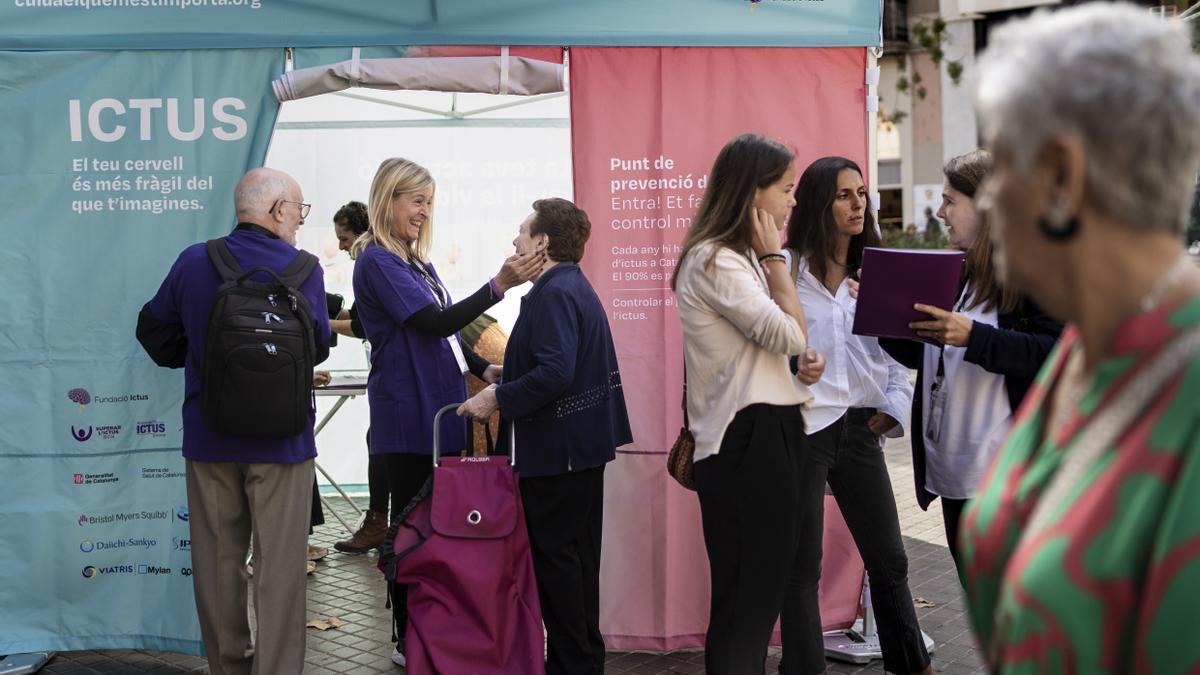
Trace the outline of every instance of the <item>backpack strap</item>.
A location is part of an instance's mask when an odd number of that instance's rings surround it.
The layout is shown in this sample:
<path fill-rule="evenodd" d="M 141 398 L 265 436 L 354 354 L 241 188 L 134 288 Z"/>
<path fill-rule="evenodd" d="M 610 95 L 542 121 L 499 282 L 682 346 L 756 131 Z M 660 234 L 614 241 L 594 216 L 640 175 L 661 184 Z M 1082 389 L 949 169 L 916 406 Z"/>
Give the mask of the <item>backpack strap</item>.
<path fill-rule="evenodd" d="M 269 273 L 286 286 L 296 288 L 303 284 L 315 269 L 319 261 L 316 256 L 303 250 L 299 250 L 296 256 L 278 276 L 266 267 L 255 268 L 252 272 L 259 271 Z M 245 273 L 229 250 L 224 237 L 206 241 L 206 249 L 210 260 L 224 281 L 236 281 L 243 277 Z"/>
<path fill-rule="evenodd" d="M 224 237 L 206 241 L 206 249 L 210 260 L 213 264 L 223 281 L 234 281 L 243 275 L 243 271 L 230 251 Z"/>
<path fill-rule="evenodd" d="M 292 261 L 279 275 L 280 280 L 289 287 L 298 289 L 310 276 L 318 264 L 318 260 L 316 256 L 304 250 L 299 250 L 296 257 Z"/>

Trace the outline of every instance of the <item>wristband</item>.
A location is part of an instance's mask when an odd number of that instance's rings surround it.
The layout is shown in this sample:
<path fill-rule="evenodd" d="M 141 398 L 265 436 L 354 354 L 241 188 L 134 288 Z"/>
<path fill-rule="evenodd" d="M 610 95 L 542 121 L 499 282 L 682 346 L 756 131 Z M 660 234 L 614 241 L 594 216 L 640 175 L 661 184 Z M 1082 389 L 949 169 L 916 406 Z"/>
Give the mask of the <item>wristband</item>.
<path fill-rule="evenodd" d="M 783 262 L 787 261 L 786 257 L 780 253 L 770 253 L 758 257 L 759 264 L 762 264 L 768 261 L 773 260 L 777 260 Z"/>
<path fill-rule="evenodd" d="M 496 283 L 494 276 L 493 278 L 489 279 L 488 285 L 492 294 L 493 298 L 498 301 L 504 299 L 504 293 L 501 291 Z"/>

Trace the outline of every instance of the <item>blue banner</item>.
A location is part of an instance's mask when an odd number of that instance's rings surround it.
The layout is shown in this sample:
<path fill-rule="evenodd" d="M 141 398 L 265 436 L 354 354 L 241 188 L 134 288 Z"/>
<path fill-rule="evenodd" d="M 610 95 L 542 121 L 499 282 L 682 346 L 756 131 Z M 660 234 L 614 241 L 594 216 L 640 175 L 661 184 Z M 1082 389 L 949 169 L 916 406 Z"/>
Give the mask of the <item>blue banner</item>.
<path fill-rule="evenodd" d="M 181 445 L 182 371 L 156 368 L 134 340 L 135 319 L 185 245 L 229 232 L 233 225 L 232 189 L 247 168 L 262 164 L 278 108 L 268 84 L 285 67 L 283 50 L 0 53 L 0 115 L 9 122 L 0 134 L 0 361 L 4 387 L 0 392 L 0 474 L 6 478 L 0 497 L 0 653 L 101 648 L 148 648 L 200 654 L 202 648 L 191 586 L 190 541 Z"/>
<path fill-rule="evenodd" d="M 350 3 L 316 2 L 309 0 L 0 0 L 0 49 L 43 50 L 354 46 L 400 45 L 699 46 L 880 46 L 882 0 L 583 0 L 549 2 L 545 0 L 434 0 L 427 2 L 399 2 L 395 0 L 356 0 Z"/>

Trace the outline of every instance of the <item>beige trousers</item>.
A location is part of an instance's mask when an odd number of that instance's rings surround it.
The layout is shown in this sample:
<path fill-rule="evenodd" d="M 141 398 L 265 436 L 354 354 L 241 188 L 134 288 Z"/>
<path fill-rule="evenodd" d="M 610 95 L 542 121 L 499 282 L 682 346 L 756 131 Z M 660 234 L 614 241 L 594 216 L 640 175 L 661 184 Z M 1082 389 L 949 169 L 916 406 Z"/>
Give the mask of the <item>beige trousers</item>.
<path fill-rule="evenodd" d="M 294 464 L 256 464 L 186 461 L 186 474 L 192 550 L 193 586 L 203 640 L 212 675 L 290 675 L 302 672 L 305 653 L 306 558 L 314 466 L 312 459 Z M 252 644 L 247 602 L 247 577 L 243 563 L 253 536 L 254 602 L 257 621 L 256 638 Z"/>

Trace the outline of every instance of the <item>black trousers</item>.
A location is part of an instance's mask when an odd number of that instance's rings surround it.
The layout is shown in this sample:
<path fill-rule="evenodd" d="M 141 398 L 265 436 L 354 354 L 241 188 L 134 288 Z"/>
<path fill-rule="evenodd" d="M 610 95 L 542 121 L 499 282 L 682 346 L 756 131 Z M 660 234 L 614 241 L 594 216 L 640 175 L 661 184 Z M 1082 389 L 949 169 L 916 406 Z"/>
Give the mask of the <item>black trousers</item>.
<path fill-rule="evenodd" d="M 419 491 L 432 472 L 432 458 L 426 455 L 404 454 L 397 454 L 378 455 L 384 461 L 391 499 L 394 509 L 391 518 L 395 519 Z M 390 598 L 393 610 L 394 628 L 396 635 L 400 640 L 404 639 L 408 619 L 407 600 L 407 585 L 390 584 Z"/>
<path fill-rule="evenodd" d="M 748 675 L 764 673 L 768 644 L 783 604 L 790 576 L 797 563 L 799 527 L 810 505 L 802 497 L 800 490 L 805 451 L 804 423 L 799 407 L 756 404 L 739 411 L 725 431 L 719 453 L 696 462 L 695 475 L 701 510 L 704 537 L 711 573 L 711 610 L 705 645 L 705 669 L 711 675 Z"/>
<path fill-rule="evenodd" d="M 968 500 L 940 497 L 945 532 L 950 553 L 954 561 L 961 582 L 964 577 L 959 555 L 958 538 L 960 522 Z"/>
<path fill-rule="evenodd" d="M 875 409 L 851 409 L 840 420 L 808 437 L 808 460 L 803 476 L 802 488 L 807 505 L 802 528 L 800 564 L 795 568 L 782 613 L 783 649 L 782 673 L 815 673 L 826 670 L 817 592 L 821 569 L 825 486 L 828 482 L 862 557 L 869 576 L 870 595 L 876 618 L 886 671 L 899 674 L 923 671 L 930 663 L 915 613 L 907 577 L 908 563 L 900 531 L 896 505 L 879 438 L 866 425 Z"/>
<path fill-rule="evenodd" d="M 379 513 L 387 514 L 390 489 L 385 455 L 369 454 L 368 465 L 368 484 L 369 498 L 368 509 Z M 369 427 L 366 433 L 366 441 L 369 453 L 370 443 L 370 432 Z"/>
<path fill-rule="evenodd" d="M 311 535 L 314 527 L 325 523 L 322 504 L 320 497 L 318 484 L 314 474 L 312 497 L 312 507 L 310 517 L 309 535 Z"/>
<path fill-rule="evenodd" d="M 547 633 L 546 675 L 603 675 L 606 649 L 599 628 L 599 577 L 603 514 L 604 466 L 559 475 L 520 479 L 520 487 L 543 618 Z"/>

